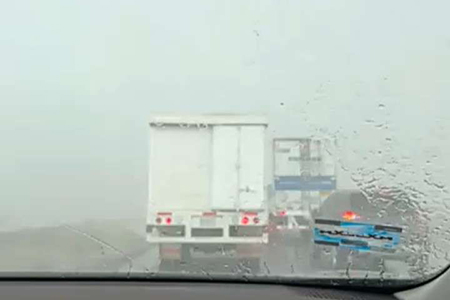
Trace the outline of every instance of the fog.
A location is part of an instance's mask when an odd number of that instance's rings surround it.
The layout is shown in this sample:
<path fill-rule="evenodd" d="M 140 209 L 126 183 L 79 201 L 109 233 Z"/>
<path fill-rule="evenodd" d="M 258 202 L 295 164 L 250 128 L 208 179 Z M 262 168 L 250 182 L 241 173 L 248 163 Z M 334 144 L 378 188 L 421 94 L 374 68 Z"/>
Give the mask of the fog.
<path fill-rule="evenodd" d="M 0 214 L 4 229 L 19 226 L 39 226 L 90 219 L 144 218 L 147 200 L 148 136 L 149 115 L 161 113 L 246 113 L 267 115 L 270 122 L 269 133 L 271 137 L 328 136 L 338 140 L 339 184 L 341 188 L 355 188 L 373 177 L 380 181 L 394 181 L 413 186 L 433 197 L 425 204 L 434 209 L 448 199 L 448 177 L 450 162 L 446 156 L 450 148 L 448 140 L 450 81 L 450 35 L 446 19 L 450 8 L 448 1 L 337 1 L 143 1 L 24 1 L 2 2 L 0 12 L 0 137 L 2 141 L 0 151 Z"/>

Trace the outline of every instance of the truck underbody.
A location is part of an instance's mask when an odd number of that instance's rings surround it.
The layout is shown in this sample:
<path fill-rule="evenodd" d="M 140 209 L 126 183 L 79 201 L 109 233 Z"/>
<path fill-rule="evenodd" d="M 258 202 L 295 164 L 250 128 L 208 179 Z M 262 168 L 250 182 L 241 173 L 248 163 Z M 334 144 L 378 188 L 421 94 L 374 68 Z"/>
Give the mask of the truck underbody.
<path fill-rule="evenodd" d="M 300 210 L 283 210 L 281 211 L 271 213 L 269 219 L 269 240 L 271 244 L 278 243 L 282 243 L 288 246 L 300 246 L 311 238 L 312 218 L 310 211 Z"/>
<path fill-rule="evenodd" d="M 263 245 L 268 243 L 268 235 L 267 231 L 268 217 L 266 212 L 251 211 L 239 212 L 213 212 L 184 211 L 180 212 L 151 214 L 147 228 L 147 243 L 158 245 L 160 258 L 160 272 L 178 271 L 197 272 L 203 271 L 214 265 L 214 270 L 224 270 L 224 272 L 253 272 L 257 273 L 260 267 L 260 259 L 263 249 Z"/>
<path fill-rule="evenodd" d="M 222 271 L 229 273 L 230 271 L 237 272 L 243 272 L 258 273 L 260 269 L 260 262 L 263 252 L 263 244 L 247 244 L 217 243 L 203 243 L 199 244 L 193 243 L 167 243 L 159 244 L 160 264 L 159 270 L 162 272 L 179 271 L 194 272 L 202 272 L 210 268 L 216 273 Z"/>

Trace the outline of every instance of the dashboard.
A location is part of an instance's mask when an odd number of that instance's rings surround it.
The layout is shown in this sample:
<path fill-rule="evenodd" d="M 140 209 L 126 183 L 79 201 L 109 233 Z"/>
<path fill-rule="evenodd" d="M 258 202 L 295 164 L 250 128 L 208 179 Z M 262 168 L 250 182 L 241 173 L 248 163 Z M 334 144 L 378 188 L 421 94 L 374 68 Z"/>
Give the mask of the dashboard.
<path fill-rule="evenodd" d="M 246 284 L 195 282 L 184 283 L 178 282 L 135 282 L 125 281 L 121 282 L 87 281 L 2 281 L 0 285 L 2 299 L 64 299 L 68 300 L 83 299 L 95 299 L 122 300 L 147 299 L 219 300 L 240 300 L 244 299 L 271 300 L 276 299 L 291 300 L 311 300 L 316 299 L 339 300 L 353 300 L 398 299 L 393 296 L 341 290 L 278 285 L 274 284 Z"/>

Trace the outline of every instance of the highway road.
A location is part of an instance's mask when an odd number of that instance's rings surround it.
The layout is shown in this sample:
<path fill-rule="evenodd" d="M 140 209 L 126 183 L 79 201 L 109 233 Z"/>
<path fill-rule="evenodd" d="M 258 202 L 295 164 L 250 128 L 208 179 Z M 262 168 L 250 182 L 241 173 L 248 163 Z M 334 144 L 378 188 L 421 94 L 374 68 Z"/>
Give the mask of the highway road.
<path fill-rule="evenodd" d="M 110 221 L 96 221 L 69 225 L 65 224 L 53 227 L 24 229 L 13 232 L 0 232 L 0 271 L 5 277 L 9 274 L 22 275 L 26 276 L 38 272 L 56 276 L 85 275 L 98 273 L 110 276 L 118 275 L 131 277 L 138 274 L 145 274 L 149 277 L 160 274 L 159 265 L 159 251 L 157 246 L 148 244 L 145 240 L 143 221 L 135 220 L 114 220 Z M 318 277 L 369 276 L 380 276 L 377 272 L 363 272 L 351 269 L 349 273 L 344 270 L 336 271 L 320 271 L 311 264 L 311 242 L 309 238 L 293 245 L 282 239 L 265 246 L 260 268 L 261 275 L 268 276 L 297 276 Z M 233 274 L 236 269 L 226 264 L 203 264 L 196 261 L 187 262 L 182 270 L 183 275 L 196 274 L 210 277 Z M 394 277 L 406 271 L 406 266 L 397 267 Z M 389 272 L 384 272 L 385 279 L 389 276 Z"/>

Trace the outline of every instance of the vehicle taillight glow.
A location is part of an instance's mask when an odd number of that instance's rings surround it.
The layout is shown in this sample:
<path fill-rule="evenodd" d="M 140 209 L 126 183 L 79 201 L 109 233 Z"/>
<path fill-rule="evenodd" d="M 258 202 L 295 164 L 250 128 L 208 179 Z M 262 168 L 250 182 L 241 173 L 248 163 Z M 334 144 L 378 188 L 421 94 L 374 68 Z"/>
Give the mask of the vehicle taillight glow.
<path fill-rule="evenodd" d="M 172 218 L 168 217 L 165 219 L 166 223 L 166 224 L 170 225 L 172 222 Z"/>
<path fill-rule="evenodd" d="M 287 212 L 285 211 L 280 211 L 279 214 L 279 216 L 286 216 Z"/>
<path fill-rule="evenodd" d="M 244 216 L 241 221 L 241 222 L 243 225 L 247 225 L 249 222 L 249 218 L 246 216 Z"/>
<path fill-rule="evenodd" d="M 160 217 L 157 217 L 155 221 L 157 224 L 161 224 L 162 220 Z"/>
<path fill-rule="evenodd" d="M 352 221 L 360 218 L 361 217 L 354 212 L 352 211 L 346 211 L 342 214 L 342 218 L 348 221 Z"/>

